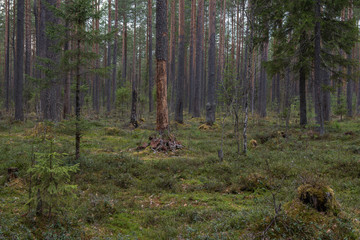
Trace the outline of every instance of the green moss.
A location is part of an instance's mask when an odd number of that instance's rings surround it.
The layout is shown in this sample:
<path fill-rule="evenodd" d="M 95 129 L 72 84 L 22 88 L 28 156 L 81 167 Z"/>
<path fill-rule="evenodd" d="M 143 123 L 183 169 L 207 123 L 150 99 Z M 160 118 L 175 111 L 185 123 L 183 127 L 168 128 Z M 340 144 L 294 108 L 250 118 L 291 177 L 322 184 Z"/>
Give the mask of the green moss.
<path fill-rule="evenodd" d="M 299 200 L 303 202 L 304 203 L 309 205 L 315 209 L 320 212 L 324 212 L 331 213 L 336 215 L 339 211 L 339 205 L 336 200 L 334 195 L 334 191 L 330 187 L 320 183 L 316 183 L 318 184 L 305 184 L 298 187 L 298 194 Z"/>

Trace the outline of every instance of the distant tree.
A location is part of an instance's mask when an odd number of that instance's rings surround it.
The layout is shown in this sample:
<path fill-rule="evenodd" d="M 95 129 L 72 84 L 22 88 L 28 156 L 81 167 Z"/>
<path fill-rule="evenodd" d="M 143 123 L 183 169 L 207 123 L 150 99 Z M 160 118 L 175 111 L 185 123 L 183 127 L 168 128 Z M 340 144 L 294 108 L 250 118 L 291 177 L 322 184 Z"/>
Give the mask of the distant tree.
<path fill-rule="evenodd" d="M 184 90 L 185 68 L 185 0 L 179 0 L 179 40 L 178 63 L 178 73 L 176 91 L 176 97 L 175 116 L 175 120 L 179 123 L 183 123 L 183 119 L 184 97 Z"/>
<path fill-rule="evenodd" d="M 23 69 L 24 55 L 24 0 L 17 0 L 17 24 L 16 47 L 16 53 L 14 77 L 14 91 L 15 113 L 15 120 L 24 120 L 23 105 L 23 85 L 24 73 Z"/>
<path fill-rule="evenodd" d="M 321 78 L 321 55 L 320 57 L 321 51 L 321 24 L 320 20 L 321 8 L 321 0 L 316 0 L 315 7 L 315 32 L 314 30 L 315 37 L 315 41 L 314 54 L 315 52 L 314 61 L 314 77 L 315 91 L 316 103 L 318 106 L 318 114 L 317 118 L 320 125 L 320 135 L 324 135 L 324 122 L 323 109 L 322 111 L 323 106 L 321 96 L 321 87 L 322 83 Z"/>
<path fill-rule="evenodd" d="M 138 127 L 137 116 L 137 104 L 138 94 L 137 90 L 136 71 L 136 56 L 137 52 L 136 50 L 137 46 L 136 45 L 136 27 L 137 29 L 136 22 L 136 17 L 137 19 L 136 10 L 136 2 L 135 0 L 134 7 L 134 28 L 133 26 L 134 31 L 133 42 L 133 62 L 132 71 L 133 69 L 132 75 L 132 79 L 131 84 L 132 82 L 132 99 L 131 108 L 130 123 L 136 128 Z"/>
<path fill-rule="evenodd" d="M 110 112 L 111 108 L 111 97 L 112 93 L 111 88 L 111 80 L 112 78 L 110 74 L 106 79 L 106 109 L 108 113 Z M 111 64 L 111 52 L 112 54 L 111 47 L 111 41 L 112 40 L 108 39 L 107 46 L 107 61 L 106 63 L 108 68 L 110 68 Z M 111 32 L 111 11 L 112 1 L 110 0 L 108 0 L 108 34 L 112 33 Z"/>
<path fill-rule="evenodd" d="M 175 93 L 176 73 L 176 1 L 178 0 L 171 0 L 171 9 L 170 30 L 170 46 L 169 63 L 168 74 L 169 78 L 168 79 L 168 84 L 171 83 L 171 94 L 170 105 L 171 111 L 174 107 L 175 97 L 174 91 Z"/>
<path fill-rule="evenodd" d="M 111 95 L 112 99 L 112 104 L 116 103 L 115 102 L 116 97 L 117 81 L 117 65 L 118 39 L 118 0 L 114 0 L 115 2 L 115 13 L 114 11 L 115 16 L 114 35 L 115 33 L 114 38 L 113 54 L 112 65 L 113 65 L 112 70 L 112 84 L 111 82 L 112 87 L 112 91 Z"/>
<path fill-rule="evenodd" d="M 189 63 L 189 94 L 188 92 L 189 100 L 188 112 L 193 114 L 194 102 L 194 90 L 195 78 L 196 66 L 195 62 L 196 52 L 196 0 L 192 0 L 191 3 L 191 16 L 190 37 L 190 42 Z"/>
<path fill-rule="evenodd" d="M 57 0 L 41 0 L 40 7 L 40 28 L 39 30 L 41 35 L 39 44 L 41 49 L 40 53 L 42 68 L 42 73 L 41 78 L 43 82 L 42 90 L 41 95 L 42 108 L 45 120 L 56 121 L 60 120 L 60 85 L 59 78 L 58 74 L 54 71 L 47 71 L 50 69 L 55 69 L 58 64 L 59 60 L 59 55 L 57 51 L 58 42 L 58 38 L 53 34 L 56 32 L 51 30 L 51 25 L 59 25 L 59 19 L 55 14 L 57 7 Z"/>
<path fill-rule="evenodd" d="M 215 91 L 216 78 L 215 74 L 216 70 L 215 64 L 216 60 L 216 38 L 215 34 L 216 16 L 216 0 L 210 0 L 209 11 L 209 42 L 208 65 L 208 69 L 209 73 L 208 78 L 208 99 L 207 97 L 208 102 L 206 106 L 206 120 L 207 124 L 212 125 L 215 121 L 216 104 Z"/>
<path fill-rule="evenodd" d="M 126 4 L 124 0 L 123 5 L 123 23 L 122 42 L 122 71 L 121 82 L 121 86 L 125 86 L 127 74 L 127 23 Z"/>
<path fill-rule="evenodd" d="M 314 66 L 314 76 L 315 108 L 317 115 L 317 121 L 320 126 L 320 133 L 324 133 L 323 124 L 324 104 L 323 93 L 324 89 L 321 74 L 323 70 L 332 71 L 332 77 L 335 79 L 344 76 L 340 66 L 348 66 L 351 62 L 344 58 L 343 53 L 350 53 L 357 38 L 357 30 L 354 20 L 341 20 L 341 15 L 342 9 L 351 6 L 352 1 L 348 0 L 332 1 L 319 0 L 313 1 L 302 0 L 298 1 L 264 1 L 267 7 L 259 10 L 258 15 L 267 17 L 258 18 L 258 29 L 260 32 L 266 21 L 270 26 L 273 37 L 277 39 L 277 44 L 274 45 L 273 57 L 268 66 L 272 75 L 281 72 L 285 72 L 289 69 L 299 73 L 300 111 L 300 125 L 307 125 L 306 106 L 306 81 L 311 75 L 311 70 Z"/>
<path fill-rule="evenodd" d="M 9 7 L 9 0 L 5 0 L 5 71 L 4 75 L 5 79 L 5 97 L 4 106 L 7 111 L 9 110 L 9 98 L 10 78 L 10 30 Z"/>
<path fill-rule="evenodd" d="M 148 90 L 149 104 L 149 112 L 151 113 L 153 109 L 153 91 L 152 93 L 153 87 L 153 74 L 152 49 L 152 0 L 148 0 L 148 27 L 147 25 L 148 31 L 148 70 L 149 86 Z"/>
<path fill-rule="evenodd" d="M 200 117 L 200 109 L 201 105 L 200 100 L 200 94 L 201 94 L 200 90 L 202 77 L 203 67 L 203 45 L 202 45 L 204 37 L 204 0 L 198 0 L 197 17 L 196 38 L 196 74 L 194 86 L 194 108 L 193 117 Z"/>
<path fill-rule="evenodd" d="M 57 35 L 56 35 L 60 45 L 67 41 L 73 42 L 74 44 L 72 48 L 64 51 L 60 63 L 60 71 L 63 73 L 74 72 L 75 88 L 75 113 L 76 117 L 75 126 L 75 158 L 80 159 L 80 145 L 82 124 L 81 117 L 81 104 L 80 100 L 81 94 L 81 86 L 85 76 L 88 71 L 95 73 L 103 74 L 103 71 L 91 65 L 100 57 L 90 48 L 86 48 L 85 46 L 100 42 L 104 40 L 103 35 L 98 34 L 98 32 L 86 27 L 86 24 L 92 19 L 97 19 L 100 17 L 99 12 L 93 10 L 93 4 L 92 0 L 68 0 L 67 4 L 62 4 L 61 8 L 56 12 L 64 21 L 69 23 L 73 27 L 69 28 L 60 28 L 61 24 L 52 26 L 57 29 Z M 68 35 L 64 33 L 68 30 Z"/>

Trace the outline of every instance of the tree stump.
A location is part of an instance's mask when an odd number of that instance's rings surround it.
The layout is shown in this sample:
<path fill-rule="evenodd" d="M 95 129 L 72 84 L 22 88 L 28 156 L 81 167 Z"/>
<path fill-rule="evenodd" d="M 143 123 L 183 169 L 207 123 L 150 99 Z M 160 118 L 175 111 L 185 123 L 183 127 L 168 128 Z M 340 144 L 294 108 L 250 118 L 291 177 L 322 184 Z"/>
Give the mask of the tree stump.
<path fill-rule="evenodd" d="M 9 182 L 17 178 L 18 176 L 18 168 L 14 167 L 9 167 L 7 171 L 8 171 L 7 180 Z"/>

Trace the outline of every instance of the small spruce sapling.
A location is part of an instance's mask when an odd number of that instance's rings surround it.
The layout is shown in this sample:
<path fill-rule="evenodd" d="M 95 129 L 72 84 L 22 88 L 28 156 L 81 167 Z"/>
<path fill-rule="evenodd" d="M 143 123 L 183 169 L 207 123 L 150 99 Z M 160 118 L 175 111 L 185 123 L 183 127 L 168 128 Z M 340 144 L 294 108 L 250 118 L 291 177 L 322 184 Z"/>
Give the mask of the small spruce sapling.
<path fill-rule="evenodd" d="M 334 112 L 335 115 L 340 116 L 340 121 L 344 120 L 343 119 L 343 116 L 347 113 L 347 109 L 345 97 L 341 95 L 339 103 L 335 105 Z"/>
<path fill-rule="evenodd" d="M 50 146 L 50 151 L 47 153 L 35 153 L 35 163 L 27 170 L 31 177 L 32 188 L 29 194 L 30 198 L 28 204 L 37 208 L 36 209 L 37 215 L 41 215 L 45 206 L 48 211 L 48 216 L 51 217 L 53 210 L 59 209 L 65 197 L 73 195 L 73 192 L 78 186 L 70 184 L 71 173 L 77 172 L 79 168 L 79 164 L 69 166 L 65 164 L 64 160 L 65 154 L 59 153 L 53 150 L 55 139 L 45 140 Z"/>

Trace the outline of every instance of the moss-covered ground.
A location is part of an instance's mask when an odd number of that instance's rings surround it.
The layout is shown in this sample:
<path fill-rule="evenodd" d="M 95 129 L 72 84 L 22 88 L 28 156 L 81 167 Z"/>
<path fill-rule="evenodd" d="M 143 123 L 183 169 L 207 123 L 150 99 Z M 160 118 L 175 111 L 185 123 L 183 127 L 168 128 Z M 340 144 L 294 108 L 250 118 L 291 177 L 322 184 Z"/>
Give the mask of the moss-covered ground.
<path fill-rule="evenodd" d="M 360 239 L 360 119 L 352 119 L 328 123 L 326 136 L 319 137 L 311 126 L 301 130 L 294 118 L 286 134 L 283 122 L 273 116 L 263 120 L 251 117 L 248 128 L 250 145 L 247 156 L 237 153 L 237 144 L 233 121 L 227 119 L 224 132 L 224 160 L 219 162 L 218 151 L 221 146 L 222 127 L 220 118 L 216 127 L 198 129 L 204 120 L 187 118 L 184 125 L 171 123 L 171 131 L 184 146 L 181 151 L 165 153 L 155 153 L 149 148 L 137 151 L 136 146 L 148 141 L 148 137 L 154 133 L 154 119 L 148 119 L 135 131 L 122 121 L 112 119 L 88 120 L 82 136 L 80 170 L 72 176 L 72 183 L 78 186 L 74 198 L 63 197 L 63 201 L 54 212 L 52 217 L 38 217 L 27 207 L 29 183 L 28 169 L 31 163 L 32 153 L 49 151 L 47 145 L 36 137 L 36 122 L 28 120 L 24 123 L 12 123 L 4 120 L 0 121 L 0 239 Z M 318 211 L 298 201 L 297 188 L 306 181 L 321 181 L 333 190 L 340 209 L 336 215 Z M 54 151 L 71 154 L 63 160 L 65 164 L 76 164 L 73 158 L 74 148 L 73 123 L 64 121 L 53 125 L 51 130 L 55 140 Z M 7 182 L 7 170 L 11 166 L 19 169 L 18 178 Z M 275 217 L 275 207 L 279 210 Z"/>

